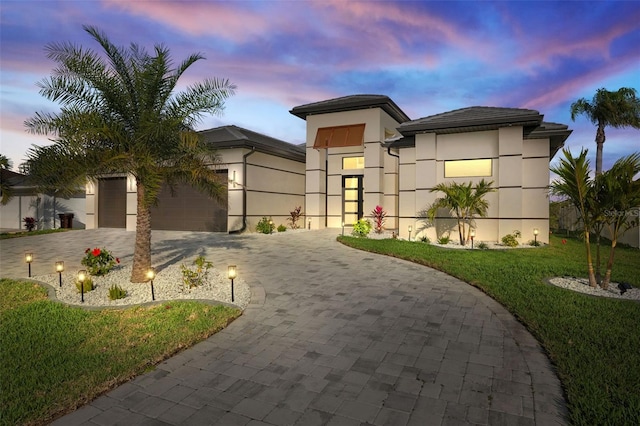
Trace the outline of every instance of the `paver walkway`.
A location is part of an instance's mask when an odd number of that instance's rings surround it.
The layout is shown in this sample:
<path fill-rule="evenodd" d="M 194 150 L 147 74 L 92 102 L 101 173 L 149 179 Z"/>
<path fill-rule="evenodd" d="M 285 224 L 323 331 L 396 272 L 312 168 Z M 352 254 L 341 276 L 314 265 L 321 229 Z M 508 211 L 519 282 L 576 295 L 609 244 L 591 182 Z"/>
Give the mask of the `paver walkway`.
<path fill-rule="evenodd" d="M 452 425 L 456 424 L 537 425 L 565 424 L 565 404 L 558 379 L 537 342 L 504 308 L 475 288 L 438 271 L 404 261 L 350 249 L 335 242 L 336 229 L 267 235 L 231 235 L 153 231 L 153 246 L 156 251 L 175 254 L 176 260 L 203 251 L 219 268 L 235 262 L 239 273 L 252 287 L 254 298 L 243 315 L 221 332 L 158 365 L 155 370 L 122 385 L 84 407 L 58 420 L 55 425 L 306 425 Z M 79 259 L 85 248 L 97 245 L 111 249 L 126 261 L 133 251 L 133 232 L 101 229 L 0 241 L 2 277 L 23 277 L 27 274 L 22 255 L 27 248 L 35 251 L 34 274 L 48 273 L 40 269 L 63 257 Z"/>

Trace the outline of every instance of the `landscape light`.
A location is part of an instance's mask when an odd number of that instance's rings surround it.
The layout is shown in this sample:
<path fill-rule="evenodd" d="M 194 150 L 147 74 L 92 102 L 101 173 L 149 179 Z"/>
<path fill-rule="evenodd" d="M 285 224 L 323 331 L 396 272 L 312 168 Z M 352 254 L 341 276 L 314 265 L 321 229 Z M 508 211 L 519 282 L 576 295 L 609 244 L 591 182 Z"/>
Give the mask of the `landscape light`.
<path fill-rule="evenodd" d="M 471 246 L 472 250 L 474 247 L 474 239 L 476 234 L 475 229 L 472 229 L 470 232 Z"/>
<path fill-rule="evenodd" d="M 231 281 L 231 301 L 234 302 L 234 280 L 237 276 L 237 272 L 236 265 L 229 265 L 228 268 L 228 277 Z"/>
<path fill-rule="evenodd" d="M 412 227 L 410 224 L 408 227 L 408 231 L 409 235 L 408 240 L 411 241 L 411 237 Z"/>
<path fill-rule="evenodd" d="M 538 228 L 534 228 L 533 230 L 534 236 L 534 245 L 537 245 L 537 237 L 539 233 L 539 229 Z"/>
<path fill-rule="evenodd" d="M 64 270 L 64 262 L 62 261 L 56 261 L 55 264 L 55 269 L 57 273 L 58 271 L 59 277 L 59 287 L 63 286 L 62 285 L 62 273 Z"/>
<path fill-rule="evenodd" d="M 81 302 L 84 302 L 84 283 L 87 277 L 87 271 L 85 270 L 79 270 L 77 274 L 77 278 L 80 283 L 81 291 Z"/>
<path fill-rule="evenodd" d="M 153 281 L 156 275 L 154 268 L 150 268 L 146 273 L 146 277 L 150 280 L 151 290 L 152 296 L 152 300 L 155 300 L 154 288 Z"/>
<path fill-rule="evenodd" d="M 31 277 L 31 264 L 33 260 L 33 254 L 30 252 L 26 252 L 25 255 L 25 261 L 28 265 L 28 277 Z"/>

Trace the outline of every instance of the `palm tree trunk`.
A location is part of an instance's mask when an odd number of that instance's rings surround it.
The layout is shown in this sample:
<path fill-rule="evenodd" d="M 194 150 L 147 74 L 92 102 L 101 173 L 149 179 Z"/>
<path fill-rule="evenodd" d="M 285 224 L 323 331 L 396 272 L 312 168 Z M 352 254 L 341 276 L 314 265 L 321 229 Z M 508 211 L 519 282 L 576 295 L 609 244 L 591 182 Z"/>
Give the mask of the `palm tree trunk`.
<path fill-rule="evenodd" d="M 609 253 L 609 258 L 607 264 L 605 276 L 601 286 L 603 289 L 607 290 L 610 282 L 613 263 L 614 263 L 614 255 L 615 249 L 617 242 L 615 238 L 612 240 L 611 247 Z"/>
<path fill-rule="evenodd" d="M 587 255 L 588 271 L 589 283 L 591 287 L 597 287 L 594 271 L 590 243 L 589 232 L 585 230 L 585 240 Z"/>
<path fill-rule="evenodd" d="M 459 216 L 457 220 L 458 222 L 459 240 L 461 245 L 464 245 L 464 223 Z"/>
<path fill-rule="evenodd" d="M 596 176 L 602 173 L 603 149 L 603 145 L 606 139 L 605 135 L 604 124 L 599 123 L 597 130 L 596 137 L 595 141 L 597 145 L 596 158 L 596 170 L 595 172 Z"/>
<path fill-rule="evenodd" d="M 602 281 L 601 270 L 601 258 L 600 254 L 601 242 L 601 231 L 603 230 L 599 229 L 601 230 L 597 230 L 596 239 L 596 258 L 595 275 L 596 281 L 599 285 Z"/>
<path fill-rule="evenodd" d="M 136 283 L 147 282 L 146 273 L 151 266 L 151 256 L 150 252 L 151 242 L 151 221 L 149 208 L 145 202 L 145 189 L 144 185 L 137 181 L 137 209 L 136 232 L 135 244 L 131 282 Z"/>

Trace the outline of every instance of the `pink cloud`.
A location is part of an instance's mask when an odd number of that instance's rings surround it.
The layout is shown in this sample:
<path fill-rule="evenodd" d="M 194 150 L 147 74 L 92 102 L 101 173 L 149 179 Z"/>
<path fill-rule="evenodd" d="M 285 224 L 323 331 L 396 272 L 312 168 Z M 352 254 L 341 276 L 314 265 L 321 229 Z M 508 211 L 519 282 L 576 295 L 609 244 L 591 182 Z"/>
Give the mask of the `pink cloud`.
<path fill-rule="evenodd" d="M 256 36 L 266 33 L 270 27 L 268 20 L 257 10 L 253 10 L 239 2 L 193 2 L 189 1 L 179 2 L 156 2 L 121 0 L 102 0 L 105 6 L 124 10 L 130 13 L 152 19 L 191 35 L 211 35 L 237 42 L 241 42 Z"/>

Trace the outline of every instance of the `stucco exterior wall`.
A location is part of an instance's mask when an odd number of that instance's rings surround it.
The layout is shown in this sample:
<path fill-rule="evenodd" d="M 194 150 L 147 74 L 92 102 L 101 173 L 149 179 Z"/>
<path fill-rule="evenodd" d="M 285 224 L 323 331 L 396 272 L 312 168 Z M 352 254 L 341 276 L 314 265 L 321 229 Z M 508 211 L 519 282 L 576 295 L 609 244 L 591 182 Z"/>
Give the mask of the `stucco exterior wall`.
<path fill-rule="evenodd" d="M 8 204 L 0 207 L 0 228 L 4 229 L 19 230 L 24 230 L 23 218 L 28 217 L 33 217 L 37 220 L 36 229 L 56 229 L 61 226 L 58 214 L 65 213 L 73 213 L 74 217 L 72 226 L 77 229 L 81 229 L 85 227 L 86 218 L 85 211 L 85 198 L 83 193 L 67 199 L 40 194 L 36 195 L 22 194 L 18 193 L 10 200 Z"/>
<path fill-rule="evenodd" d="M 366 218 L 377 205 L 381 205 L 388 214 L 385 228 L 396 229 L 398 212 L 398 159 L 387 154 L 387 150 L 381 145 L 385 138 L 385 131 L 395 132 L 398 123 L 379 107 L 363 110 L 311 115 L 307 117 L 306 185 L 305 208 L 307 218 L 311 218 L 311 229 L 320 229 L 325 227 L 341 228 L 343 219 L 343 176 L 363 176 L 364 197 L 363 202 L 363 213 Z M 365 123 L 364 140 L 363 146 L 320 149 L 313 148 L 318 128 L 356 124 Z M 342 169 L 343 158 L 364 156 L 364 169 Z M 353 223 L 344 223 L 349 228 Z"/>
<path fill-rule="evenodd" d="M 436 184 L 453 182 L 474 184 L 483 179 L 494 182 L 492 186 L 498 190 L 485 196 L 489 204 L 487 218 L 475 218 L 476 241 L 498 241 L 505 235 L 517 230 L 522 233 L 521 242 L 525 243 L 534 239 L 533 230 L 539 228 L 538 241 L 548 242 L 548 211 L 547 187 L 549 180 L 549 140 L 523 140 L 523 127 L 513 126 L 496 130 L 449 134 L 424 133 L 415 135 L 415 148 L 400 148 L 399 209 L 399 233 L 404 239 L 408 237 L 408 227 L 412 226 L 412 239 L 426 236 L 433 241 L 445 234 L 457 239 L 457 222 L 450 217 L 446 211 L 440 211 L 434 227 L 428 227 L 425 221 L 419 219 L 419 213 L 444 194 L 430 191 Z M 491 176 L 445 178 L 445 162 L 452 160 L 468 160 L 472 159 L 491 159 Z"/>

